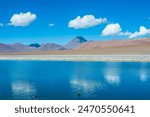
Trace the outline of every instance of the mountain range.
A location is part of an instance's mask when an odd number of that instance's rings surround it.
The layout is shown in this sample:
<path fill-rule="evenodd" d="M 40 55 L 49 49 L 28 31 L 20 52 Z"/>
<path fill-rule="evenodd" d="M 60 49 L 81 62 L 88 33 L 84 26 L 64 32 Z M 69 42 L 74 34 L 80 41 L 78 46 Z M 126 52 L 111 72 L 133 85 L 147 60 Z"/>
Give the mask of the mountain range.
<path fill-rule="evenodd" d="M 22 44 L 22 43 L 6 44 L 0 43 L 0 53 L 6 53 L 21 52 L 26 52 L 37 51 L 41 51 L 56 50 L 64 50 L 73 49 L 86 42 L 88 41 L 81 36 L 78 36 L 76 37 L 71 41 L 65 45 L 64 46 L 62 45 L 57 44 L 53 43 L 49 43 L 41 44 L 41 45 L 37 43 L 26 45 Z"/>
<path fill-rule="evenodd" d="M 26 45 L 20 43 L 10 44 L 6 44 L 0 43 L 0 53 L 7 53 L 26 52 L 34 52 L 38 54 L 41 52 L 43 52 L 49 54 L 66 54 L 70 53 L 79 54 L 97 54 L 106 53 L 104 54 L 113 53 L 135 53 L 137 52 L 141 54 L 144 53 L 150 53 L 150 38 L 134 39 L 116 40 L 98 41 L 89 41 L 85 39 L 85 38 L 81 36 L 78 36 L 76 37 L 65 45 L 61 45 L 53 43 L 37 44 L 39 43 L 37 43 Z"/>

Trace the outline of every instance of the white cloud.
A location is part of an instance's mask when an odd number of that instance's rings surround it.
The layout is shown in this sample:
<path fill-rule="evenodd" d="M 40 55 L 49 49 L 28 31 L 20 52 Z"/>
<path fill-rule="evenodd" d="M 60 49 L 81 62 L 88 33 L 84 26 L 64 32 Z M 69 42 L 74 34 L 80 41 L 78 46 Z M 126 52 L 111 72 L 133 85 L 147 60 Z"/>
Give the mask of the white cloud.
<path fill-rule="evenodd" d="M 15 14 L 11 17 L 9 25 L 20 26 L 27 26 L 31 24 L 36 18 L 36 14 L 33 14 L 29 12 L 25 13 Z"/>
<path fill-rule="evenodd" d="M 145 35 L 150 34 L 150 29 L 145 28 L 144 26 L 140 26 L 139 32 L 137 31 L 133 33 L 128 37 L 131 38 L 135 38 L 140 36 L 144 36 Z"/>
<path fill-rule="evenodd" d="M 68 23 L 68 27 L 72 28 L 77 29 L 89 28 L 95 26 L 106 22 L 108 20 L 105 18 L 100 18 L 96 19 L 93 15 L 86 15 L 82 17 L 78 16 L 76 19 L 72 20 Z"/>
<path fill-rule="evenodd" d="M 141 36 L 147 35 L 150 34 L 150 29 L 145 28 L 144 26 L 140 26 L 140 27 L 139 31 L 137 31 L 133 33 L 126 31 L 127 32 L 122 32 L 122 31 L 121 27 L 119 23 L 114 23 L 116 24 L 108 24 L 102 32 L 102 36 L 119 35 L 117 36 L 129 36 L 129 38 L 135 38 Z"/>
<path fill-rule="evenodd" d="M 125 36 L 132 34 L 131 33 L 127 31 L 126 32 L 122 32 L 122 31 L 121 27 L 119 23 L 114 23 L 116 24 L 108 24 L 104 29 L 102 32 L 102 36 L 116 35 Z"/>
<path fill-rule="evenodd" d="M 3 27 L 4 26 L 1 22 L 0 25 L 0 27 Z"/>
<path fill-rule="evenodd" d="M 54 26 L 56 25 L 53 23 L 47 25 L 51 27 Z"/>
<path fill-rule="evenodd" d="M 117 23 L 113 24 L 108 24 L 102 32 L 103 37 L 104 36 L 113 35 L 118 35 L 121 31 L 122 30 L 119 24 Z"/>

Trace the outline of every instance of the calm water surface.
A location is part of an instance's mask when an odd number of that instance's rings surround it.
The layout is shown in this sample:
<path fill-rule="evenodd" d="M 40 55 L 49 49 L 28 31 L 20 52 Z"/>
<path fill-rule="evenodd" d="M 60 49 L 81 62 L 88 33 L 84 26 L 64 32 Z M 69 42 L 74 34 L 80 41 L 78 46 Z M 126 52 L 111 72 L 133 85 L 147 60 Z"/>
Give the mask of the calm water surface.
<path fill-rule="evenodd" d="M 68 100 L 79 99 L 96 99 L 100 100 L 119 99 L 119 100 L 126 99 L 126 100 L 131 99 L 150 99 L 150 63 L 133 63 L 127 62 L 123 63 L 119 62 L 76 62 L 54 61 L 0 61 L 0 99 L 3 100 L 12 99 L 10 100 L 22 99 L 31 100 L 42 100 L 40 99 L 49 100 L 54 100 L 52 99 L 58 100 L 62 99 L 63 100 L 70 99 Z"/>

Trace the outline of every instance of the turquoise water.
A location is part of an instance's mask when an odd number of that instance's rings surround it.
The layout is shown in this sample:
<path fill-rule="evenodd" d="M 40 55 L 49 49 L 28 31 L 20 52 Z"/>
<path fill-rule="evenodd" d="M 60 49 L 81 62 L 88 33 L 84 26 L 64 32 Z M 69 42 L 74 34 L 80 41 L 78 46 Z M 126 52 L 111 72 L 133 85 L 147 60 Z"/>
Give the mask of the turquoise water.
<path fill-rule="evenodd" d="M 33 100 L 64 100 L 68 99 L 71 100 L 75 99 L 80 100 L 88 100 L 92 99 L 101 100 L 114 100 L 118 99 L 121 100 L 126 99 L 124 100 L 132 99 L 130 100 L 141 99 L 150 99 L 150 63 L 137 63 L 123 62 L 125 63 L 117 62 L 76 62 L 54 61 L 0 61 L 0 99 L 3 100 L 20 100 L 18 99 Z"/>

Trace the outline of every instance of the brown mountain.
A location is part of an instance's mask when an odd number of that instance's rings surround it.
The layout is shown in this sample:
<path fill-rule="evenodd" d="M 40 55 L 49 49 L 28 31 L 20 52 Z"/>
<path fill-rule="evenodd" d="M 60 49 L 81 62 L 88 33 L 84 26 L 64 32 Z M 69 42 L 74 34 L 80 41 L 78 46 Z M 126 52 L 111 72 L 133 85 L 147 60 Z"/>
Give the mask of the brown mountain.
<path fill-rule="evenodd" d="M 74 49 L 78 50 L 84 50 L 95 49 L 110 48 L 125 47 L 134 46 L 138 46 L 146 44 L 150 44 L 150 38 L 145 38 L 147 39 L 142 39 L 130 40 L 132 39 L 124 40 L 116 40 L 102 41 L 88 42 L 80 45 L 80 46 Z"/>
<path fill-rule="evenodd" d="M 150 38 L 144 38 L 142 39 L 137 39 L 133 40 L 129 39 L 123 40 L 117 40 L 101 41 L 97 41 L 81 43 L 76 48 L 72 49 L 66 49 L 60 45 L 50 43 L 46 44 L 39 45 L 41 46 L 37 48 L 36 47 L 36 51 L 24 52 L 19 52 L 14 48 L 13 48 L 8 45 L 4 44 L 0 44 L 0 53 L 12 54 L 19 55 L 111 55 L 111 54 L 115 55 L 119 54 L 120 55 L 127 55 L 132 54 L 137 55 L 141 55 L 145 54 L 146 55 L 150 55 Z"/>

